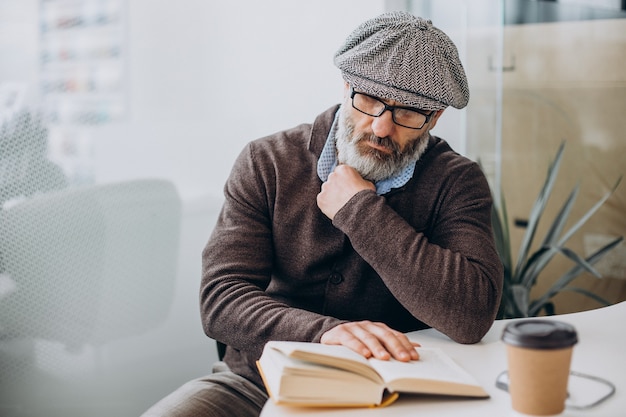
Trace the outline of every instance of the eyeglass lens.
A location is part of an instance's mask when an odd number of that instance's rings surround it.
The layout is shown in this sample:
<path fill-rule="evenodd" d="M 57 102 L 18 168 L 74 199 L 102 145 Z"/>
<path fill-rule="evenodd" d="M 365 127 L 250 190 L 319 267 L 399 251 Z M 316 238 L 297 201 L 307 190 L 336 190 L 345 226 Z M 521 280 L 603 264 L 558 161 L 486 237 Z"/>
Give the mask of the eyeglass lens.
<path fill-rule="evenodd" d="M 429 117 L 416 111 L 406 108 L 390 106 L 377 98 L 356 92 L 353 95 L 352 103 L 354 108 L 366 114 L 374 117 L 378 117 L 382 115 L 386 109 L 390 109 L 392 112 L 392 118 L 395 123 L 404 127 L 419 129 L 423 127 Z"/>

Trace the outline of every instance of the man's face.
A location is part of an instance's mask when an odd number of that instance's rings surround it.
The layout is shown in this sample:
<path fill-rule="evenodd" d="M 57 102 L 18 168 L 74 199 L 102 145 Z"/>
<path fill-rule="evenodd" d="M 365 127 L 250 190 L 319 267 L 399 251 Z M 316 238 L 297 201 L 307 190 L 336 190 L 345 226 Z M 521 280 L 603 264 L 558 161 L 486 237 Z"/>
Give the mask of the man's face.
<path fill-rule="evenodd" d="M 358 111 L 353 108 L 349 94 L 348 93 L 340 115 L 337 137 L 338 162 L 355 168 L 366 180 L 374 182 L 389 178 L 401 172 L 408 164 L 417 160 L 424 151 L 428 143 L 429 133 L 442 111 L 438 112 L 433 118 L 420 129 L 412 129 L 399 126 L 393 122 L 391 112 L 387 111 L 378 117 L 369 116 Z M 390 100 L 384 100 L 391 105 L 402 105 Z"/>

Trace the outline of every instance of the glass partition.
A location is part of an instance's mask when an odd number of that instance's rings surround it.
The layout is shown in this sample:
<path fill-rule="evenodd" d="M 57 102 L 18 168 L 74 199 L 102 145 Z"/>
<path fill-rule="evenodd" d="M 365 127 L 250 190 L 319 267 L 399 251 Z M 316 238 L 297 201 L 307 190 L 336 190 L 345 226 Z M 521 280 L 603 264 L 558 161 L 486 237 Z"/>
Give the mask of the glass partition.
<path fill-rule="evenodd" d="M 471 94 L 470 103 L 465 110 L 463 143 L 456 149 L 483 165 L 497 199 L 505 198 L 510 229 L 512 254 L 516 256 L 527 228 L 530 212 L 546 178 L 550 162 L 554 160 L 560 145 L 565 145 L 554 188 L 537 229 L 534 246 L 536 250 L 574 186 L 580 188 L 568 218 L 566 231 L 614 187 L 626 170 L 626 119 L 622 116 L 626 110 L 626 14 L 624 2 L 614 1 L 565 0 L 560 1 L 510 0 L 493 1 L 473 0 L 417 0 L 386 3 L 389 9 L 403 8 L 433 20 L 434 24 L 449 33 L 459 48 L 468 75 Z M 553 298 L 556 314 L 595 308 L 603 305 L 589 295 L 594 294 L 610 302 L 626 300 L 626 247 L 621 243 L 594 265 L 601 280 L 586 272 L 576 278 L 567 289 Z M 626 234 L 626 187 L 622 184 L 589 220 L 568 239 L 565 247 L 587 258 L 608 242 Z M 542 296 L 574 263 L 561 252 L 546 267 L 532 290 L 531 297 Z"/>

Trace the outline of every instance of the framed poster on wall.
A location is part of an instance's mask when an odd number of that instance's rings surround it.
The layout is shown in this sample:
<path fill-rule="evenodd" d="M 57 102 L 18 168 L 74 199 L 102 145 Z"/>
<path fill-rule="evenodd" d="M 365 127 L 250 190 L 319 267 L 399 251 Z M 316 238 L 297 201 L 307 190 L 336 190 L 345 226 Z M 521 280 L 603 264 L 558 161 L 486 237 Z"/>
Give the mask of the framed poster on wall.
<path fill-rule="evenodd" d="M 44 114 L 49 127 L 50 157 L 62 166 L 74 183 L 91 183 L 93 175 L 92 162 L 93 146 L 91 134 L 99 126 L 125 120 L 128 112 L 127 81 L 127 5 L 125 0 L 40 0 L 40 90 Z"/>

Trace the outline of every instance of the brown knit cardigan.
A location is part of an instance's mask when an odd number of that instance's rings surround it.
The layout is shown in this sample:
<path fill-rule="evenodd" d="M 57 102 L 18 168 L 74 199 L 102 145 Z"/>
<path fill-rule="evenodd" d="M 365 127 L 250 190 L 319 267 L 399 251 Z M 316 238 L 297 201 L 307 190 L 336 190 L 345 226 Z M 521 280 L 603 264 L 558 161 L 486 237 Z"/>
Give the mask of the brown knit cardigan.
<path fill-rule="evenodd" d="M 225 201 L 214 230 L 202 254 L 201 317 L 206 335 L 228 345 L 225 360 L 233 371 L 261 385 L 255 362 L 268 340 L 319 341 L 324 332 L 345 321 L 367 320 L 383 322 L 403 332 L 432 327 L 460 343 L 477 343 L 489 329 L 495 317 L 501 296 L 502 270 L 492 236 L 490 213 L 492 203 L 489 186 L 478 165 L 453 151 L 445 141 L 431 136 L 428 150 L 417 163 L 413 178 L 404 186 L 381 196 L 372 191 L 363 191 L 354 196 L 336 215 L 332 222 L 317 208 L 316 199 L 322 183 L 316 172 L 318 158 L 327 138 L 337 106 L 319 115 L 313 124 L 306 124 L 251 142 L 238 157 L 224 189 Z"/>

